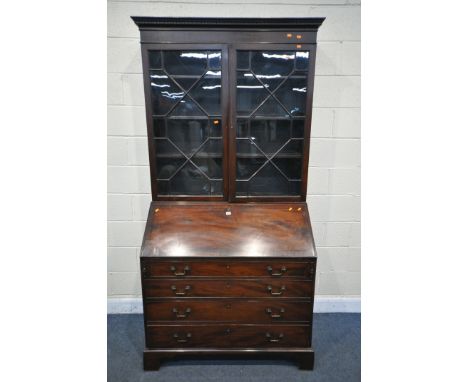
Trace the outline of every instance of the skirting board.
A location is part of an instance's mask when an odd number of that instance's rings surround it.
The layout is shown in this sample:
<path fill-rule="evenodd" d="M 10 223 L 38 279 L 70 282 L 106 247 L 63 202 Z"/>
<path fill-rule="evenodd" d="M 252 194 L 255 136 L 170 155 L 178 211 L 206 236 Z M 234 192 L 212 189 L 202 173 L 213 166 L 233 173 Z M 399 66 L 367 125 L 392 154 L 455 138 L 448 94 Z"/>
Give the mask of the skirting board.
<path fill-rule="evenodd" d="M 359 296 L 347 297 L 343 297 L 325 296 L 327 297 L 316 296 L 314 304 L 314 313 L 361 313 L 361 299 Z M 107 303 L 107 314 L 143 314 L 142 302 L 142 298 L 108 298 Z"/>

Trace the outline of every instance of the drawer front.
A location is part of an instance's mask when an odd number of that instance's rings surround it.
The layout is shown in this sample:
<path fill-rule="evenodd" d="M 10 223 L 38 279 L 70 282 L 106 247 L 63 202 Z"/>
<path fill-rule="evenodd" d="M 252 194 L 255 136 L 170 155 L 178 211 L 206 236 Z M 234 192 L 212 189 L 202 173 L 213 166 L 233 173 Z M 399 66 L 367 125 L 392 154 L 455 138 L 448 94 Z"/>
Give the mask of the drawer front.
<path fill-rule="evenodd" d="M 147 321 L 178 321 L 183 322 L 190 321 L 233 322 L 256 323 L 269 323 L 295 321 L 298 322 L 310 322 L 312 317 L 312 306 L 310 302 L 302 300 L 279 300 L 275 299 L 255 300 L 217 300 L 176 299 L 170 300 L 149 301 L 145 302 L 145 313 Z"/>
<path fill-rule="evenodd" d="M 163 280 L 144 280 L 143 284 L 144 298 L 172 297 L 273 297 L 277 298 L 284 297 L 292 297 L 311 298 L 313 294 L 313 281 L 307 280 L 283 280 L 279 279 L 259 280 L 225 279 L 227 280 L 188 279 L 184 280 L 177 279 Z"/>
<path fill-rule="evenodd" d="M 220 324 L 216 325 L 147 325 L 147 348 L 188 348 L 192 347 L 203 348 L 208 348 L 212 347 L 221 348 L 248 348 L 253 347 L 257 348 L 286 347 L 306 347 L 310 346 L 310 325 L 224 325 Z"/>
<path fill-rule="evenodd" d="M 314 263 L 311 261 L 298 262 L 286 261 L 281 261 L 277 260 L 263 261 L 240 262 L 230 261 L 149 261 L 143 261 L 142 266 L 143 278 L 176 277 L 279 277 L 288 277 L 311 278 L 314 273 Z"/>

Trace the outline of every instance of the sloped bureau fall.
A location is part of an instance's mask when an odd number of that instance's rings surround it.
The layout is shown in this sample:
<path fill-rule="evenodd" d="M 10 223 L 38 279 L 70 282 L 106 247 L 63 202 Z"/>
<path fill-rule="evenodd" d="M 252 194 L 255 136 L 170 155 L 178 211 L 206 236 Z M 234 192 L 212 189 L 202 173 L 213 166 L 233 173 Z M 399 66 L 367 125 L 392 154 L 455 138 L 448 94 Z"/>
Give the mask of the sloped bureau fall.
<path fill-rule="evenodd" d="M 313 369 L 314 355 L 311 341 L 316 262 L 316 253 L 308 209 L 305 205 L 317 30 L 323 18 L 285 19 L 209 19 L 132 17 L 140 29 L 152 197 L 141 251 L 141 270 L 145 332 L 144 369 L 157 371 L 162 360 L 177 357 L 274 357 L 295 359 L 303 369 Z"/>

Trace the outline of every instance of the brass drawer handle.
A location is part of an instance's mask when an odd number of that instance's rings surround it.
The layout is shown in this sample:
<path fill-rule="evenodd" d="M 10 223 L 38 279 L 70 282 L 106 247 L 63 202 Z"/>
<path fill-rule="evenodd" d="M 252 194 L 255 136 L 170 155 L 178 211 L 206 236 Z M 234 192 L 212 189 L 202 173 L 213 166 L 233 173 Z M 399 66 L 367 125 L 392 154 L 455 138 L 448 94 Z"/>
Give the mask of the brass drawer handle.
<path fill-rule="evenodd" d="M 269 342 L 275 343 L 280 342 L 283 338 L 284 337 L 283 333 L 280 333 L 277 338 L 273 338 L 271 334 L 267 332 L 266 335 L 265 335 Z"/>
<path fill-rule="evenodd" d="M 283 293 L 286 289 L 287 288 L 283 285 L 281 286 L 280 291 L 276 292 L 273 292 L 273 287 L 270 285 L 268 285 L 267 288 L 268 291 L 270 291 L 270 294 L 276 296 L 282 295 Z"/>
<path fill-rule="evenodd" d="M 267 269 L 271 276 L 281 276 L 285 273 L 287 272 L 287 268 L 284 266 L 281 267 L 279 272 L 273 272 L 273 270 L 272 266 L 268 266 Z"/>
<path fill-rule="evenodd" d="M 266 313 L 270 315 L 271 318 L 281 318 L 283 313 L 285 312 L 284 308 L 281 308 L 279 312 L 280 312 L 280 314 L 274 313 L 273 312 L 271 308 L 267 308 L 266 311 Z"/>
<path fill-rule="evenodd" d="M 187 293 L 191 288 L 191 286 L 190 285 L 186 285 L 184 288 L 185 291 L 177 291 L 177 287 L 174 285 L 172 285 L 171 288 L 172 291 L 174 291 L 175 295 L 182 296 L 186 295 Z"/>
<path fill-rule="evenodd" d="M 185 343 L 189 341 L 192 335 L 190 334 L 192 333 L 187 333 L 185 336 L 185 338 L 179 338 L 179 337 L 178 333 L 174 333 L 173 336 L 174 339 L 179 343 Z"/>
<path fill-rule="evenodd" d="M 187 317 L 191 312 L 191 308 L 189 308 L 189 307 L 185 309 L 185 313 L 179 313 L 178 309 L 174 307 L 172 311 L 175 314 L 176 318 L 187 318 Z"/>
<path fill-rule="evenodd" d="M 175 266 L 171 266 L 170 269 L 176 277 L 177 276 L 185 276 L 191 270 L 189 266 L 187 265 L 186 265 L 183 270 L 183 272 L 177 272 L 177 270 Z"/>

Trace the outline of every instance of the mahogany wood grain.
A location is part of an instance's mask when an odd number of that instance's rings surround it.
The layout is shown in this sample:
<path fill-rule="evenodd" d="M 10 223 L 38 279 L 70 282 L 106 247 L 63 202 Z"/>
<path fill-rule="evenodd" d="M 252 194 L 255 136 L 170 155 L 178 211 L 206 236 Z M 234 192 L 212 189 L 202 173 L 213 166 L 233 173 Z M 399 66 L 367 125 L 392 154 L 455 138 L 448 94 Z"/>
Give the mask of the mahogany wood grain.
<path fill-rule="evenodd" d="M 259 279 L 252 280 L 238 279 L 227 279 L 223 280 L 211 279 L 165 279 L 157 280 L 151 279 L 143 281 L 144 295 L 145 298 L 178 297 L 178 298 L 199 297 L 266 297 L 272 298 L 289 297 L 312 298 L 314 285 L 312 281 L 285 279 L 273 279 L 269 280 Z"/>
<path fill-rule="evenodd" d="M 143 277 L 147 279 L 151 278 L 176 277 L 180 278 L 195 277 L 240 277 L 295 278 L 311 278 L 314 274 L 314 265 L 313 261 L 301 261 L 275 260 L 275 259 L 255 261 L 244 261 L 240 260 L 234 261 L 212 260 L 196 261 L 192 260 L 166 261 L 153 261 L 145 259 L 143 265 Z"/>
<path fill-rule="evenodd" d="M 245 300 L 237 299 L 173 299 L 169 300 L 145 300 L 145 306 L 146 318 L 147 322 L 165 321 L 174 322 L 188 322 L 197 321 L 220 322 L 257 323 L 307 322 L 310 322 L 312 318 L 312 311 L 310 302 L 306 300 L 282 299 Z"/>
<path fill-rule="evenodd" d="M 141 257 L 180 257 L 239 256 L 245 259 L 265 256 L 270 257 L 315 257 L 315 247 L 306 203 L 266 203 L 238 204 L 223 202 L 152 202 L 150 209 L 141 253 Z"/>
<path fill-rule="evenodd" d="M 251 325 L 229 324 L 204 324 L 202 325 L 147 325 L 147 346 L 164 348 L 207 347 L 227 348 L 234 347 L 262 347 L 266 348 L 277 347 L 303 347 L 310 346 L 310 325 Z"/>

